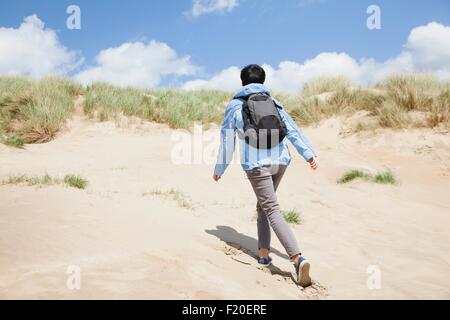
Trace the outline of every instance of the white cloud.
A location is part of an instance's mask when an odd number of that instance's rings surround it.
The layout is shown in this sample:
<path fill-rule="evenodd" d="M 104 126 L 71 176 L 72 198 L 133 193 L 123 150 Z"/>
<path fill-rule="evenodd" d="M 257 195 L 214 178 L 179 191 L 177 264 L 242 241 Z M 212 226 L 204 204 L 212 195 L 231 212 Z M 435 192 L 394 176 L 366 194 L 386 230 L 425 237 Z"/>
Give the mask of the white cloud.
<path fill-rule="evenodd" d="M 195 17 L 208 14 L 215 13 L 231 12 L 238 4 L 238 0 L 193 0 L 192 6 L 188 14 L 189 14 Z"/>
<path fill-rule="evenodd" d="M 208 80 L 195 80 L 186 82 L 183 86 L 183 88 L 188 90 L 207 89 L 215 89 L 219 88 L 223 90 L 229 91 L 233 91 L 241 86 L 240 77 L 240 68 L 233 66 L 223 70 Z"/>
<path fill-rule="evenodd" d="M 17 75 L 22 75 L 34 77 L 41 77 L 47 75 L 62 75 L 73 70 L 84 61 L 76 52 L 69 50 L 60 44 L 59 40 L 56 34 L 53 30 L 45 28 L 44 24 L 36 15 L 32 15 L 25 18 L 19 28 L 0 28 L 0 74 Z"/>
<path fill-rule="evenodd" d="M 263 65 L 267 73 L 267 83 L 273 90 L 292 92 L 298 91 L 305 83 L 319 76 L 342 75 L 357 83 L 361 84 L 380 81 L 393 73 L 412 72 L 430 72 L 442 79 L 450 79 L 450 27 L 434 22 L 412 29 L 402 51 L 396 56 L 385 61 L 377 61 L 371 58 L 357 61 L 346 53 L 328 52 L 322 53 L 301 63 L 293 61 L 283 61 L 277 66 Z M 154 41 L 146 42 L 129 42 L 116 47 L 103 50 L 96 56 L 96 63 L 75 75 L 75 79 L 84 83 L 91 83 L 95 81 L 102 81 L 121 86 L 157 87 L 165 77 L 195 76 L 201 68 L 192 63 L 189 56 L 179 57 L 173 49 L 165 43 Z M 67 75 L 83 63 L 83 59 L 77 52 L 67 49 L 60 43 L 55 31 L 45 28 L 44 24 L 35 14 L 25 18 L 19 28 L 0 28 L 0 74 L 9 74 L 39 77 L 51 74 Z M 222 89 L 232 91 L 240 87 L 240 68 L 232 66 L 219 72 L 208 79 L 189 80 L 182 86 L 186 89 Z M 207 7 L 198 7 L 196 12 L 202 14 L 213 8 L 224 10 L 232 10 L 237 1 L 193 1 Z"/>
<path fill-rule="evenodd" d="M 411 58 L 414 65 L 417 70 L 429 70 L 445 76 L 450 76 L 450 26 L 445 26 L 436 22 L 432 22 L 425 26 L 421 26 L 413 29 L 410 34 L 406 45 L 405 46 L 411 54 Z"/>
<path fill-rule="evenodd" d="M 178 57 L 176 52 L 166 44 L 152 40 L 147 44 L 141 42 L 125 43 L 118 47 L 102 50 L 96 57 L 96 65 L 76 74 L 75 79 L 86 84 L 101 81 L 120 86 L 155 87 L 159 85 L 163 77 L 168 76 L 177 76 L 194 75 L 200 68 L 190 63 L 190 56 Z"/>
<path fill-rule="evenodd" d="M 263 65 L 263 67 L 266 71 L 267 75 L 267 85 L 268 85 L 276 90 L 292 92 L 298 90 L 307 82 L 324 74 L 337 75 L 346 74 L 346 76 L 352 79 L 358 76 L 358 63 L 351 57 L 344 53 L 321 53 L 313 59 L 307 60 L 302 64 L 290 61 L 286 61 L 279 64 L 278 68 L 274 68 L 269 65 Z"/>
<path fill-rule="evenodd" d="M 276 91 L 296 92 L 307 82 L 319 76 L 327 76 L 342 75 L 359 84 L 378 82 L 395 73 L 420 72 L 427 72 L 432 73 L 442 79 L 450 79 L 450 27 L 433 22 L 425 26 L 414 28 L 411 32 L 402 52 L 398 56 L 379 63 L 373 59 L 363 59 L 358 61 L 345 53 L 328 52 L 320 54 L 313 58 L 300 63 L 291 61 L 283 61 L 275 68 L 269 65 L 263 65 L 267 75 L 267 85 Z M 234 90 L 240 88 L 238 67 L 230 67 L 220 72 L 208 80 L 195 80 L 187 82 L 183 87 L 189 89 L 197 89 L 208 88 Z"/>

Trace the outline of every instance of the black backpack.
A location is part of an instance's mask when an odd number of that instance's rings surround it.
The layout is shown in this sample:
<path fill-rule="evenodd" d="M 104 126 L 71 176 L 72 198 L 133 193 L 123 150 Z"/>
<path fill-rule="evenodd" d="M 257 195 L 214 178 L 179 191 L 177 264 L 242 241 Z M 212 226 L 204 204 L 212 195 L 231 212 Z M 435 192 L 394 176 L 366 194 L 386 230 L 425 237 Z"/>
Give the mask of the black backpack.
<path fill-rule="evenodd" d="M 268 94 L 258 93 L 242 98 L 243 102 L 242 112 L 244 127 L 244 137 L 247 144 L 259 149 L 269 149 L 278 145 L 286 136 L 287 130 L 285 124 L 282 120 L 277 106 L 274 101 Z"/>

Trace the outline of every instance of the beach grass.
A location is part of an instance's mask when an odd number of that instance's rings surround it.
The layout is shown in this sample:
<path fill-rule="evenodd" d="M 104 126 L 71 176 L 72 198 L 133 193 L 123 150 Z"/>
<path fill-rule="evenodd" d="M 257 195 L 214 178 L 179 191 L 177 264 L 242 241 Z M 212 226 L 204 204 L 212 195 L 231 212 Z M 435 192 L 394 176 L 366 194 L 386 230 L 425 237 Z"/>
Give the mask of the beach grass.
<path fill-rule="evenodd" d="M 194 210 L 195 208 L 190 198 L 182 192 L 180 190 L 173 188 L 171 188 L 171 189 L 163 191 L 164 190 L 157 189 L 141 194 L 144 196 L 161 196 L 172 200 L 176 202 L 179 207 L 190 210 Z"/>
<path fill-rule="evenodd" d="M 206 124 L 213 123 L 221 123 L 226 105 L 231 97 L 231 94 L 219 91 L 189 91 L 177 89 L 161 89 L 157 90 L 130 88 L 121 88 L 102 83 L 98 83 L 87 87 L 84 108 L 85 113 L 91 117 L 103 121 L 113 119 L 119 114 L 139 117 L 149 121 L 168 124 L 171 128 L 181 128 L 188 129 L 195 122 Z"/>
<path fill-rule="evenodd" d="M 74 97 L 82 92 L 81 86 L 67 79 L 50 77 L 39 80 L 19 77 L 14 77 L 0 76 L 0 131 L 22 140 L 26 143 L 43 143 L 52 140 L 74 110 Z"/>
<path fill-rule="evenodd" d="M 135 117 L 148 121 L 167 124 L 172 128 L 191 129 L 194 123 L 206 125 L 213 123 L 220 125 L 223 119 L 226 106 L 233 94 L 229 92 L 213 90 L 200 90 L 192 91 L 174 88 L 158 89 L 149 89 L 113 86 L 105 83 L 95 83 L 86 87 L 67 79 L 51 77 L 38 80 L 21 77 L 0 76 L 0 134 L 11 139 L 1 139 L 1 142 L 20 147 L 21 143 L 43 143 L 52 140 L 63 127 L 74 111 L 75 100 L 80 94 L 84 96 L 83 110 L 88 117 L 96 121 L 104 121 L 113 120 L 120 116 Z M 365 86 L 357 86 L 344 77 L 320 77 L 312 80 L 304 85 L 302 90 L 294 94 L 274 93 L 297 123 L 302 126 L 318 125 L 322 120 L 337 116 L 349 117 L 360 111 L 367 111 L 367 117 L 372 120 L 370 127 L 361 123 L 355 125 L 354 132 L 379 128 L 392 128 L 396 129 L 416 127 L 424 128 L 433 128 L 439 126 L 450 127 L 450 82 L 440 81 L 433 76 L 426 74 L 408 74 L 404 75 L 394 75 L 379 83 Z"/>
<path fill-rule="evenodd" d="M 75 175 L 67 175 L 62 179 L 57 177 L 53 177 L 48 174 L 40 175 L 42 176 L 37 175 L 15 174 L 17 175 L 12 175 L 0 181 L 0 185 L 22 185 L 42 187 L 46 186 L 57 185 L 63 185 L 79 189 L 85 189 L 88 183 L 86 179 L 80 177 Z"/>
<path fill-rule="evenodd" d="M 290 224 L 297 224 L 295 225 L 301 224 L 301 221 L 300 214 L 297 210 L 293 209 L 289 210 L 286 210 L 282 211 L 282 214 L 285 220 Z"/>
<path fill-rule="evenodd" d="M 373 179 L 373 180 L 375 183 L 386 184 L 395 184 L 397 183 L 396 179 L 394 175 L 391 171 L 384 171 L 386 172 L 381 172 L 376 174 Z"/>
<path fill-rule="evenodd" d="M 6 138 L 2 139 L 2 142 L 6 145 L 12 147 L 21 149 L 24 147 L 25 143 L 24 139 L 18 136 L 13 135 L 11 136 L 6 136 Z"/>
<path fill-rule="evenodd" d="M 344 184 L 342 183 L 348 183 L 355 180 L 356 179 L 368 179 L 371 177 L 366 173 L 361 170 L 355 169 L 345 173 L 338 181 L 338 183 Z"/>
<path fill-rule="evenodd" d="M 88 183 L 88 181 L 82 177 L 78 175 L 68 174 L 70 175 L 66 175 L 63 180 L 64 184 L 71 187 L 79 189 L 84 189 L 87 187 Z"/>
<path fill-rule="evenodd" d="M 303 92 L 296 96 L 286 99 L 285 105 L 297 122 L 303 125 L 316 125 L 324 119 L 334 116 L 350 116 L 359 111 L 368 111 L 369 115 L 375 119 L 378 127 L 387 128 L 435 127 L 441 125 L 450 127 L 449 117 L 450 111 L 450 83 L 441 81 L 428 74 L 408 74 L 404 75 L 394 75 L 375 85 L 363 87 L 354 85 L 342 78 L 319 78 L 305 85 Z M 414 114 L 424 114 L 419 120 L 414 121 Z"/>
<path fill-rule="evenodd" d="M 354 169 L 347 172 L 340 178 L 336 181 L 340 184 L 343 184 L 351 182 L 355 180 L 360 179 L 365 181 L 372 182 L 380 184 L 396 184 L 397 181 L 394 175 L 390 170 L 379 172 L 374 175 L 370 174 L 358 169 Z"/>

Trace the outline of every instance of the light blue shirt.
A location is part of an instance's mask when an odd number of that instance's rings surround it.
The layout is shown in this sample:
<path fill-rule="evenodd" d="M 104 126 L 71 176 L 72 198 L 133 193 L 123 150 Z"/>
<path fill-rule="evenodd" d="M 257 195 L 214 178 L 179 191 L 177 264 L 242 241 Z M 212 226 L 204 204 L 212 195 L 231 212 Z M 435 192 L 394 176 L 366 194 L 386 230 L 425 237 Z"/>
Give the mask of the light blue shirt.
<path fill-rule="evenodd" d="M 282 120 L 285 124 L 287 129 L 286 137 L 278 146 L 271 149 L 258 149 L 251 146 L 245 142 L 244 136 L 242 112 L 243 101 L 242 98 L 257 93 L 261 93 L 270 94 L 269 88 L 261 84 L 250 84 L 240 89 L 226 108 L 224 119 L 221 129 L 221 140 L 217 162 L 214 173 L 219 176 L 223 175 L 226 169 L 232 160 L 235 149 L 236 139 L 236 133 L 238 133 L 240 144 L 240 158 L 242 167 L 246 172 L 256 167 L 260 167 L 266 165 L 289 165 L 291 160 L 291 156 L 286 142 L 286 138 L 294 145 L 299 154 L 306 160 L 308 160 L 317 155 L 308 140 L 280 103 L 274 99 L 279 111 Z"/>

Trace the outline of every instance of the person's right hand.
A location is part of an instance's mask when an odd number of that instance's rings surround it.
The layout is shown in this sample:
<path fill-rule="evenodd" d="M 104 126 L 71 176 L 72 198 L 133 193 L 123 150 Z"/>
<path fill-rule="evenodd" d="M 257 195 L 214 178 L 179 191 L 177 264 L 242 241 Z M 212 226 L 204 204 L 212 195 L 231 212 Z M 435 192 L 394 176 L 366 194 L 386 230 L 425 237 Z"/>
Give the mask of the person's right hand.
<path fill-rule="evenodd" d="M 313 157 L 307 161 L 310 165 L 310 167 L 314 170 L 316 170 L 318 167 L 318 165 L 316 157 Z"/>

